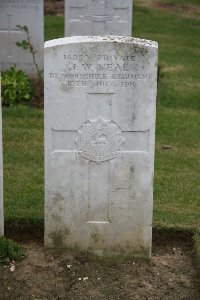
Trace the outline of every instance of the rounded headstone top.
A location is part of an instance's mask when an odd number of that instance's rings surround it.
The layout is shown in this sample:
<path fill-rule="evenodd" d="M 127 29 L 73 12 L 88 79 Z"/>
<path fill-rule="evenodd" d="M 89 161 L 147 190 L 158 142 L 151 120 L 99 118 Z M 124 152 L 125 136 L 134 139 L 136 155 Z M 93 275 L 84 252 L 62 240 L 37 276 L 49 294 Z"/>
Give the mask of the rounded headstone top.
<path fill-rule="evenodd" d="M 114 36 L 74 36 L 72 37 L 68 37 L 50 40 L 45 42 L 45 43 L 44 47 L 47 48 L 65 45 L 67 44 L 84 43 L 98 42 L 115 43 L 121 43 L 134 44 L 140 46 L 159 48 L 157 42 L 149 40 L 136 38 L 132 37 Z"/>

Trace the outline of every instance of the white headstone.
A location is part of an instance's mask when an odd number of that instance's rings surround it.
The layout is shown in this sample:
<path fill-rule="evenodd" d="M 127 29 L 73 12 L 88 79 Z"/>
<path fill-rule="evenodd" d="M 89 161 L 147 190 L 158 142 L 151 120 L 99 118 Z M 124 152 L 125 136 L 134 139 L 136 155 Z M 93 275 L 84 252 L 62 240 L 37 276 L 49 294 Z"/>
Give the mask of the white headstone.
<path fill-rule="evenodd" d="M 3 153 L 2 144 L 2 119 L 1 104 L 1 100 L 0 102 L 0 236 L 4 234 L 4 222 L 3 205 L 3 164 L 2 151 Z M 1 98 L 1 76 L 0 78 L 0 100 Z"/>
<path fill-rule="evenodd" d="M 90 250 L 99 255 L 127 254 L 136 256 L 149 257 L 151 249 L 153 193 L 154 154 L 155 124 L 157 79 L 157 42 L 124 37 L 109 37 L 73 37 L 49 41 L 45 45 L 45 186 L 46 199 L 45 210 L 45 246 L 50 247 L 76 247 L 86 250 Z"/>
<path fill-rule="evenodd" d="M 65 0 L 65 36 L 71 36 L 94 35 L 109 35 L 132 36 L 132 6 L 133 8 L 132 0 Z"/>
<path fill-rule="evenodd" d="M 14 64 L 20 69 L 24 70 L 28 74 L 31 76 L 36 76 L 36 69 L 34 65 L 32 56 L 28 50 L 25 50 L 16 46 L 16 42 L 19 42 L 23 40 L 28 40 L 25 32 L 17 27 L 15 26 L 18 25 L 22 26 L 26 25 L 30 32 L 31 43 L 36 51 L 36 61 L 38 65 L 40 70 L 43 70 L 43 58 L 44 28 L 43 15 L 44 13 L 43 0 L 0 0 L 0 34 L 1 56 L 1 63 L 2 71 L 4 71 Z"/>

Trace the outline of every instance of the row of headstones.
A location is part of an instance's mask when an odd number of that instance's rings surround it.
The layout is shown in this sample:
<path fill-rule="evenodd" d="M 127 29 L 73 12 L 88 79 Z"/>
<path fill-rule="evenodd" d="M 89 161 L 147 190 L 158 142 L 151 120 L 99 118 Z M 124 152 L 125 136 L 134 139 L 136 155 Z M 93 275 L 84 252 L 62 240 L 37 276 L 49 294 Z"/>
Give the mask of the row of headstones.
<path fill-rule="evenodd" d="M 43 53 L 44 31 L 44 5 L 43 0 L 0 0 L 0 34 L 1 56 L 1 69 L 4 71 L 14 64 L 20 69 L 21 69 L 31 76 L 35 76 L 36 72 L 32 57 L 30 53 L 16 46 L 16 42 L 27 40 L 26 32 L 24 32 L 22 28 L 16 27 L 18 25 L 23 26 L 27 26 L 30 33 L 32 45 L 37 52 L 36 55 L 36 60 L 40 70 L 43 70 Z M 131 36 L 132 26 L 132 0 L 65 0 L 65 36 L 100 35 L 118 35 Z"/>
<path fill-rule="evenodd" d="M 113 255 L 117 254 L 150 257 L 151 252 L 153 189 L 155 126 L 156 95 L 157 87 L 157 42 L 125 37 L 83 36 L 66 38 L 45 42 L 45 63 L 44 68 L 45 82 L 45 246 L 50 247 L 70 247 L 83 250 L 88 250 L 100 255 Z M 3 233 L 3 216 L 0 214 L 0 234 Z M 2 201 L 0 201 L 0 210 L 2 215 Z"/>

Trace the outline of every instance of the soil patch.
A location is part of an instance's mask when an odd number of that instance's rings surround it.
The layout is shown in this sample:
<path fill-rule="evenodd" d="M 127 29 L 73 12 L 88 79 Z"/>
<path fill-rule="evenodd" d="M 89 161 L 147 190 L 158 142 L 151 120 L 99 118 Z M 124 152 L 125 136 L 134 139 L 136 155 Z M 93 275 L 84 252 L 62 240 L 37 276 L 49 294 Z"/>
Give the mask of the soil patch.
<path fill-rule="evenodd" d="M 41 108 L 45 107 L 44 106 L 44 85 L 43 80 L 42 80 L 39 78 L 32 78 L 31 81 L 33 89 L 33 99 L 30 104 L 31 105 L 34 107 Z"/>
<path fill-rule="evenodd" d="M 167 234 L 155 232 L 154 235 L 152 259 L 151 262 L 138 261 L 130 260 L 118 262 L 106 261 L 67 251 L 64 253 L 54 253 L 50 251 L 44 251 L 43 245 L 39 239 L 35 240 L 30 240 L 30 238 L 23 242 L 23 248 L 27 251 L 27 256 L 22 262 L 15 262 L 11 265 L 7 266 L 0 266 L 0 299 L 4 300 L 9 299 L 20 299 L 24 300 L 33 299 L 46 299 L 51 300 L 78 299 L 82 300 L 94 299 L 103 300 L 111 299 L 115 300 L 120 299 L 154 299 L 185 299 L 200 300 L 200 294 L 198 288 L 198 282 L 197 273 L 193 263 L 193 247 L 190 235 L 180 233 Z"/>
<path fill-rule="evenodd" d="M 46 16 L 47 14 L 50 15 L 63 15 L 64 13 L 64 0 L 45 0 L 44 3 L 44 9 Z"/>
<path fill-rule="evenodd" d="M 170 11 L 179 13 L 185 16 L 187 16 L 199 18 L 200 16 L 200 6 L 187 4 L 176 5 L 173 3 L 165 2 L 161 1 L 157 1 L 154 3 L 154 7 L 160 8 L 163 9 Z"/>
<path fill-rule="evenodd" d="M 180 14 L 183 16 L 188 17 L 192 17 L 199 18 L 200 16 L 200 5 L 182 4 L 176 4 L 166 0 L 165 1 L 149 0 L 135 0 L 135 2 L 133 2 L 139 6 L 143 6 L 146 7 L 159 9 L 164 10 L 170 12 L 175 12 Z"/>

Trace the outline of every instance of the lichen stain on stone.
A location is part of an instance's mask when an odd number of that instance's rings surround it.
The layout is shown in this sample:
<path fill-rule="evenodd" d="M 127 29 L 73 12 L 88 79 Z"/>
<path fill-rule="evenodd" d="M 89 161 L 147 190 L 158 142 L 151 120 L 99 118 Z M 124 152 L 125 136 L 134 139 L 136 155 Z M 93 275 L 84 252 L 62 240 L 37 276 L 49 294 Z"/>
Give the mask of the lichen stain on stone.
<path fill-rule="evenodd" d="M 49 237 L 51 238 L 53 247 L 58 248 L 62 248 L 63 244 L 63 237 L 61 233 L 59 232 L 54 232 L 50 234 Z"/>
<path fill-rule="evenodd" d="M 55 193 L 53 199 L 55 202 L 59 202 L 60 204 L 60 202 L 65 200 L 64 199 L 60 194 L 61 193 Z"/>
<path fill-rule="evenodd" d="M 66 246 L 64 242 L 69 235 L 70 235 L 70 229 L 68 228 L 64 228 L 66 229 L 62 229 L 55 231 L 57 232 L 53 232 L 48 236 L 51 238 L 52 242 L 52 246 L 55 248 L 64 248 Z"/>
<path fill-rule="evenodd" d="M 130 166 L 130 170 L 132 177 L 134 175 L 135 171 L 135 167 L 134 166 Z"/>
<path fill-rule="evenodd" d="M 56 56 L 57 56 L 57 50 L 55 46 L 52 47 L 53 55 Z"/>
<path fill-rule="evenodd" d="M 121 255 L 125 257 L 131 257 L 148 260 L 150 259 L 149 250 L 149 249 L 141 245 L 136 248 L 134 248 L 133 243 L 132 243 L 129 241 L 124 241 L 123 244 L 116 244 L 111 247 L 108 251 L 114 255 Z"/>
<path fill-rule="evenodd" d="M 136 118 L 135 113 L 133 113 L 132 117 L 132 121 L 135 122 Z"/>
<path fill-rule="evenodd" d="M 53 218 L 53 222 L 55 222 L 60 223 L 61 221 L 61 216 L 60 212 L 62 212 L 64 208 L 65 203 L 64 202 L 65 199 L 59 194 L 61 193 L 55 193 L 53 198 L 52 201 L 51 206 L 49 208 L 50 213 L 51 217 L 52 220 Z"/>
<path fill-rule="evenodd" d="M 131 187 L 133 183 L 132 181 L 133 181 L 135 174 L 135 168 L 132 164 L 129 168 L 129 176 L 128 174 L 129 186 Z"/>
<path fill-rule="evenodd" d="M 99 233 L 95 232 L 94 231 L 91 235 L 92 240 L 96 243 L 100 242 L 101 240 L 102 242 L 102 237 Z"/>
<path fill-rule="evenodd" d="M 60 221 L 60 216 L 59 216 L 56 214 L 52 214 L 51 218 L 54 223 L 59 223 Z"/>

